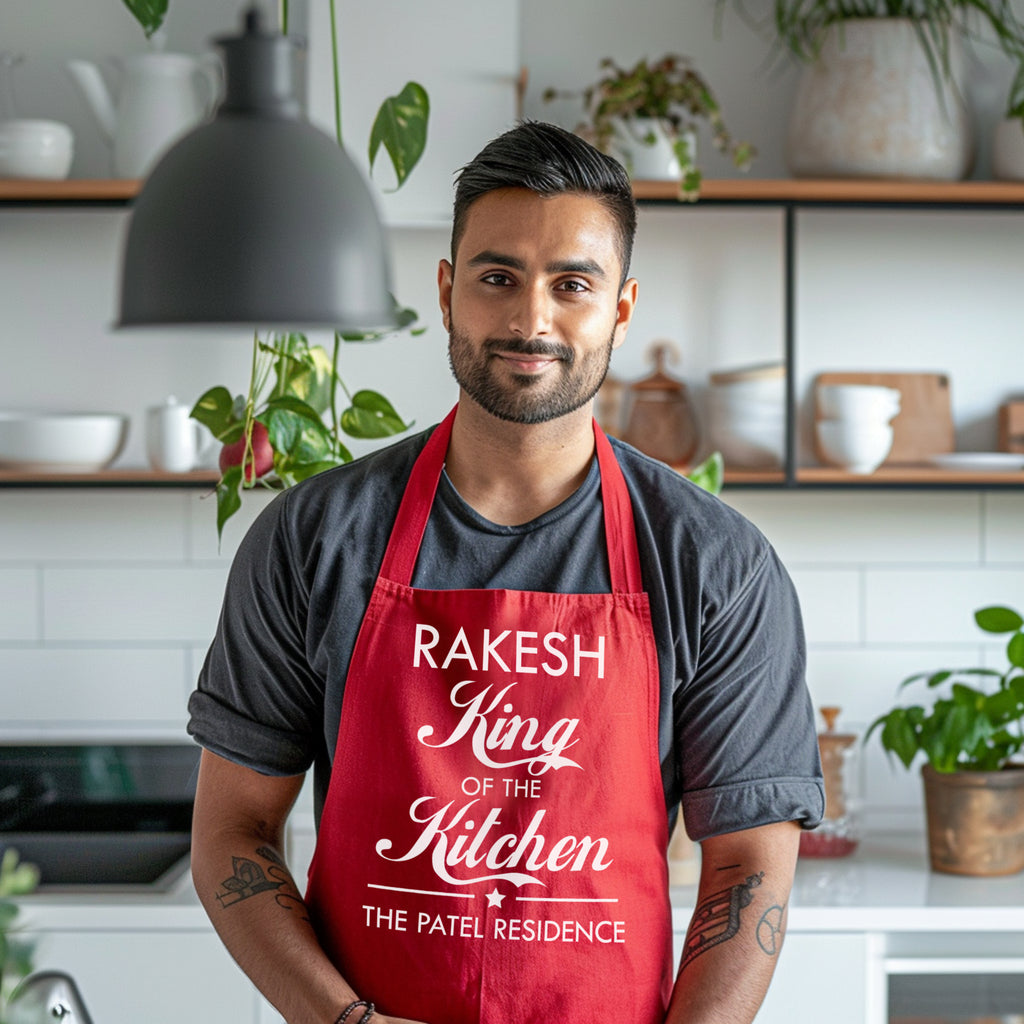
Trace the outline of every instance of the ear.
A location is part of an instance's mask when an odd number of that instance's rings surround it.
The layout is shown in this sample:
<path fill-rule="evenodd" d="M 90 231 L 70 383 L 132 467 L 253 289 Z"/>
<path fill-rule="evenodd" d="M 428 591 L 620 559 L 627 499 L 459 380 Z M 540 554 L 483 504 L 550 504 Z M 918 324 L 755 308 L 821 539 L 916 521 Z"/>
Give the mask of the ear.
<path fill-rule="evenodd" d="M 634 311 L 638 294 L 638 281 L 634 278 L 630 278 L 624 284 L 617 303 L 617 316 L 613 337 L 612 348 L 618 348 L 624 342 Z"/>
<path fill-rule="evenodd" d="M 437 275 L 440 308 L 442 313 L 442 319 L 445 330 L 451 332 L 451 321 L 450 314 L 453 277 L 453 266 L 447 259 L 442 259 L 439 263 Z"/>

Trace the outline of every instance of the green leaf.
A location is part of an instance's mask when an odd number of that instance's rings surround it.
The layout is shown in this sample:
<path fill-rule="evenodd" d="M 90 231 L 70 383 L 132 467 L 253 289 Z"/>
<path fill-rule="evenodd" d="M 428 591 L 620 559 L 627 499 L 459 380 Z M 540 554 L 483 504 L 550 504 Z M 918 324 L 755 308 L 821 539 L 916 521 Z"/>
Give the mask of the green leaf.
<path fill-rule="evenodd" d="M 1024 668 L 1024 633 L 1017 632 L 1009 641 L 1007 647 L 1007 656 L 1011 665 L 1020 668 Z"/>
<path fill-rule="evenodd" d="M 318 412 L 300 399 L 290 395 L 286 395 L 271 400 L 258 418 L 267 428 L 270 441 L 276 452 L 284 454 L 294 454 L 297 450 L 304 433 L 310 429 L 321 435 L 329 444 L 329 433 Z"/>
<path fill-rule="evenodd" d="M 236 415 L 236 401 L 226 387 L 219 386 L 210 389 L 199 398 L 191 411 L 190 416 L 209 429 L 215 438 L 225 443 L 231 443 L 241 437 L 240 421 Z"/>
<path fill-rule="evenodd" d="M 975 621 L 981 629 L 991 633 L 1003 633 L 1019 631 L 1024 625 L 1024 619 L 1015 611 L 1009 608 L 1000 606 L 993 606 L 980 609 L 975 612 Z"/>
<path fill-rule="evenodd" d="M 711 494 L 718 495 L 722 489 L 724 477 L 724 461 L 720 452 L 715 451 L 696 467 L 689 471 L 687 478 Z"/>
<path fill-rule="evenodd" d="M 228 519 L 240 509 L 241 505 L 240 491 L 242 483 L 242 469 L 240 464 L 229 468 L 223 473 L 216 487 L 218 541 L 222 538 L 223 529 Z"/>
<path fill-rule="evenodd" d="M 368 153 L 371 175 L 375 160 L 381 146 L 387 151 L 397 178 L 396 190 L 403 184 L 422 155 L 426 145 L 429 101 L 426 91 L 418 83 L 408 82 L 399 94 L 386 99 L 378 112 L 371 130 Z"/>
<path fill-rule="evenodd" d="M 352 398 L 352 405 L 341 414 L 341 427 L 349 436 L 361 439 L 378 439 L 394 435 L 408 428 L 387 399 L 379 393 L 369 390 L 359 390 Z"/>
<path fill-rule="evenodd" d="M 143 28 L 146 38 L 150 38 L 161 26 L 168 10 L 168 0 L 123 0 L 125 5 Z"/>
<path fill-rule="evenodd" d="M 345 450 L 345 456 L 336 460 L 331 459 L 295 465 L 289 470 L 297 482 L 336 467 L 352 460 L 352 455 Z"/>

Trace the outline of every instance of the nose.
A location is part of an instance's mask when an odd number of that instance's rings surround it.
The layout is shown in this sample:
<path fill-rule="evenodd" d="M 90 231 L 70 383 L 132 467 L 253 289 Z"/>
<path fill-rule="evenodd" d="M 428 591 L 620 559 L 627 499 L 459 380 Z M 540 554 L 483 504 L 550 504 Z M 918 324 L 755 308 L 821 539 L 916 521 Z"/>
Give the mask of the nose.
<path fill-rule="evenodd" d="M 512 333 L 525 339 L 545 336 L 551 333 L 552 325 L 552 299 L 545 287 L 539 286 L 519 288 L 510 315 L 509 328 Z"/>

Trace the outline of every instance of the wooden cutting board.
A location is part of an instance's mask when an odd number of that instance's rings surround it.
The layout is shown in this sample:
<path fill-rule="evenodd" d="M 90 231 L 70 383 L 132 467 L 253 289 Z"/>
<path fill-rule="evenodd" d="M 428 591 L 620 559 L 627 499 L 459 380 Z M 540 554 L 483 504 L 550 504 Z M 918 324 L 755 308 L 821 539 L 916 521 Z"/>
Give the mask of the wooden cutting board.
<path fill-rule="evenodd" d="M 815 422 L 822 418 L 817 395 L 818 386 L 832 384 L 858 384 L 879 385 L 898 389 L 901 393 L 901 411 L 892 422 L 894 430 L 893 446 L 883 464 L 888 465 L 922 463 L 932 455 L 951 452 L 955 449 L 955 436 L 952 416 L 950 379 L 948 374 L 909 372 L 828 372 L 819 374 L 815 379 L 814 391 L 815 395 L 814 410 Z M 819 461 L 825 462 L 817 443 L 815 433 L 815 449 Z"/>

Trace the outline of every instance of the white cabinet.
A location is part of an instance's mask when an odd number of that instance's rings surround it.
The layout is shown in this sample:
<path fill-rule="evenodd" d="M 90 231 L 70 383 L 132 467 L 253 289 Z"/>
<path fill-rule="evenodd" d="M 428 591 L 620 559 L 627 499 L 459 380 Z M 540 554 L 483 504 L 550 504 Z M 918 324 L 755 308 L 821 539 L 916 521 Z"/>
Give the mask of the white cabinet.
<path fill-rule="evenodd" d="M 263 1001 L 209 927 L 154 931 L 98 927 L 37 932 L 26 929 L 26 936 L 36 940 L 35 970 L 59 970 L 73 976 L 94 1024 L 183 1024 L 257 1024 Z"/>
<path fill-rule="evenodd" d="M 365 171 L 368 166 L 367 147 L 373 120 L 384 99 L 400 92 L 408 80 L 418 81 L 428 92 L 432 110 L 425 154 L 400 191 L 379 195 L 384 220 L 391 224 L 442 224 L 450 220 L 454 172 L 472 158 L 488 140 L 513 125 L 516 114 L 516 89 L 519 71 L 518 2 L 482 5 L 464 0 L 450 0 L 443 7 L 392 0 L 335 0 L 341 73 L 343 136 L 347 151 Z M 308 107 L 310 120 L 334 137 L 334 98 L 329 3 L 317 0 L 309 10 Z M 393 174 L 386 153 L 378 154 L 374 177 L 379 192 L 393 187 Z"/>
<path fill-rule="evenodd" d="M 871 955 L 879 947 L 876 935 L 854 933 L 819 934 L 790 932 L 785 941 L 771 986 L 756 1019 L 756 1024 L 814 1024 L 825 1019 L 831 1024 L 885 1024 L 884 978 L 879 957 Z"/>

